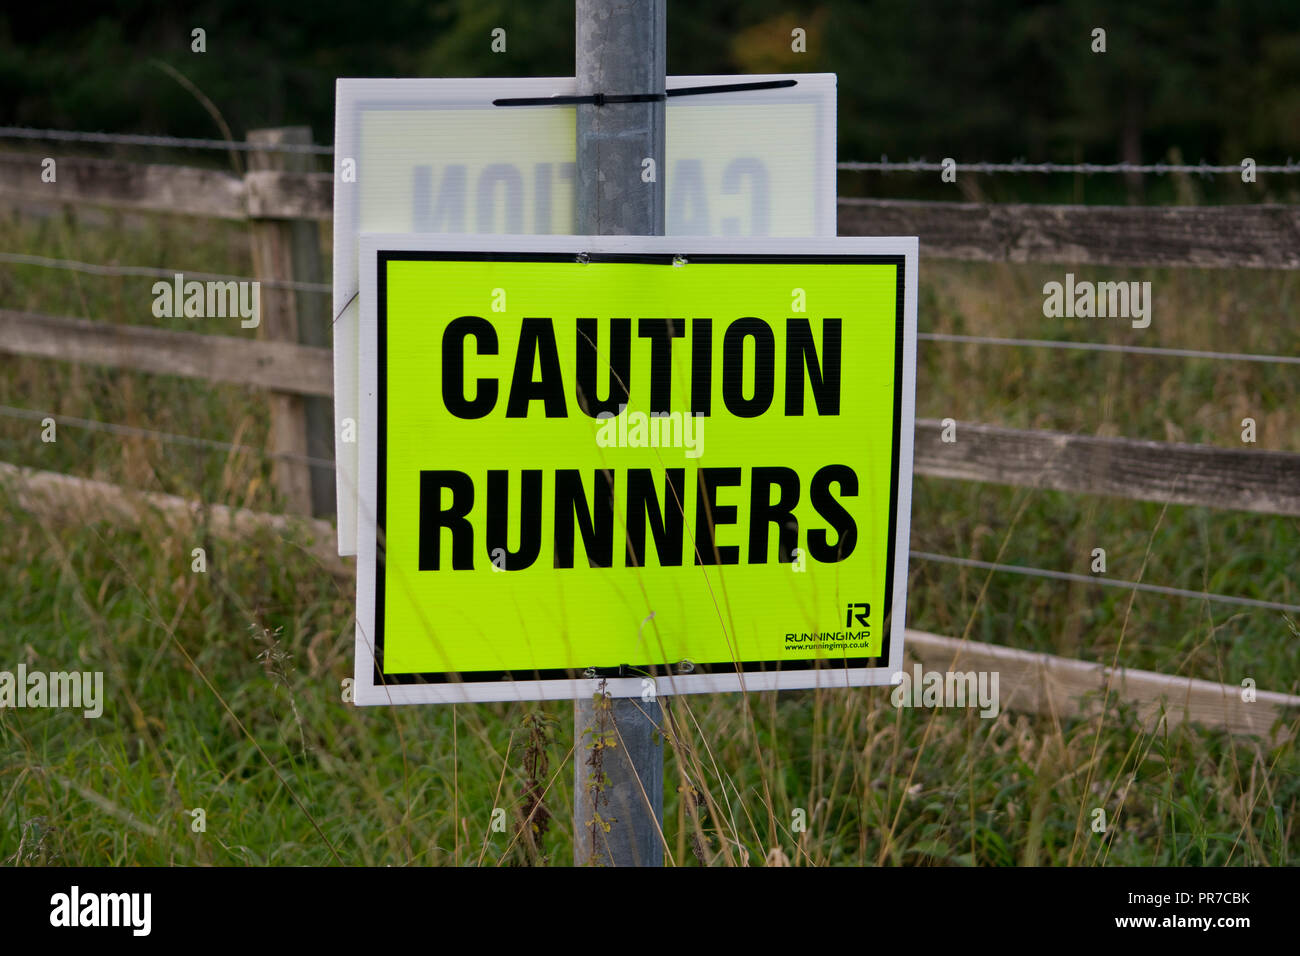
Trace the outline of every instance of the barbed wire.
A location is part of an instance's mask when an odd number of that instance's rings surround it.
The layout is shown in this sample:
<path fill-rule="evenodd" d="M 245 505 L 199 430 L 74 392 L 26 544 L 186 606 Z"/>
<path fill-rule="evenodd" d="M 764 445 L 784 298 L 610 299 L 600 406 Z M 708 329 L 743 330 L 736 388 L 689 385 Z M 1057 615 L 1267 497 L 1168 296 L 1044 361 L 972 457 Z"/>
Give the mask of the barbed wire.
<path fill-rule="evenodd" d="M 332 155 L 335 151 L 333 146 L 318 144 L 258 144 L 241 141 L 140 134 L 126 134 L 17 127 L 0 127 L 0 139 L 5 138 L 185 148 L 297 153 Z M 1063 174 L 1137 173 L 1161 175 L 1172 173 L 1210 175 L 1242 172 L 1242 164 L 1176 163 L 1064 163 L 1012 161 L 1008 162 L 959 162 L 955 164 L 956 171 L 978 173 L 1030 173 Z M 924 160 L 892 161 L 883 156 L 880 161 L 843 161 L 836 164 L 837 169 L 845 171 L 911 172 L 943 172 L 944 163 Z M 1288 158 L 1286 164 L 1255 164 L 1256 173 L 1300 174 L 1300 164 Z"/>
<path fill-rule="evenodd" d="M 127 134 L 27 128 L 23 127 L 0 127 L 0 138 L 79 142 L 203 149 L 239 150 L 243 151 L 301 153 L 321 155 L 333 155 L 334 147 L 315 144 L 262 144 L 228 140 L 174 137 L 157 135 Z"/>
<path fill-rule="evenodd" d="M 1300 357 L 1247 353 L 1237 353 L 1157 347 L 1149 347 L 1088 342 L 1005 338 L 937 333 L 918 333 L 918 340 L 1002 346 L 1040 347 L 1088 351 L 1133 353 L 1172 357 L 1195 358 L 1286 364 L 1300 364 Z"/>
<path fill-rule="evenodd" d="M 130 426 L 103 422 L 48 412 L 0 405 L 0 415 L 21 419 L 40 421 L 46 418 L 52 419 L 58 425 L 71 425 L 94 431 L 132 437 L 144 437 L 171 443 L 231 452 L 247 452 L 261 457 L 299 462 L 333 469 L 336 465 L 333 460 L 289 453 L 273 452 L 254 447 Z"/>
<path fill-rule="evenodd" d="M 171 279 L 179 272 L 187 279 L 223 281 L 256 281 L 266 287 L 318 293 L 330 293 L 333 285 L 326 283 L 315 283 L 290 280 L 258 279 L 254 277 L 137 266 L 103 265 L 17 253 L 0 252 L 0 262 L 63 269 L 99 275 L 151 277 Z"/>
<path fill-rule="evenodd" d="M 1080 174 L 1119 173 L 1123 174 L 1136 173 L 1163 175 L 1168 173 L 1209 175 L 1230 173 L 1239 174 L 1243 171 L 1242 165 L 1214 165 L 1202 161 L 1198 164 L 1142 163 L 1114 163 L 1110 164 L 1076 163 L 981 162 L 957 163 L 948 168 L 943 163 L 923 161 L 892 162 L 884 158 L 878 162 L 845 161 L 837 163 L 837 169 L 844 171 L 915 172 L 941 172 L 949 168 L 962 172 L 985 173 L 1067 173 Z M 1300 164 L 1288 158 L 1287 164 L 1256 164 L 1253 168 L 1256 173 L 1300 174 Z"/>
<path fill-rule="evenodd" d="M 1300 613 L 1300 605 L 1296 605 L 1241 597 L 1103 577 L 1016 565 L 1011 565 L 943 555 L 920 551 L 909 551 L 910 557 L 925 561 L 1054 579 L 1138 590 L 1170 596 L 1266 609 Z"/>

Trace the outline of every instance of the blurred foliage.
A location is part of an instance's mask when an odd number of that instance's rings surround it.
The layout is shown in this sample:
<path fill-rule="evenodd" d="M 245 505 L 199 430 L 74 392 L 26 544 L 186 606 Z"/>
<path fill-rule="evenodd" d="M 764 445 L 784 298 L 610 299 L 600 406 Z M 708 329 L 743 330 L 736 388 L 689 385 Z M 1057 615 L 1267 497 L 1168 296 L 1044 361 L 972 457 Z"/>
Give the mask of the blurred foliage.
<path fill-rule="evenodd" d="M 1267 163 L 1300 153 L 1300 5 L 1290 0 L 1147 0 L 1140 4 L 1111 0 L 944 0 L 827 0 L 808 2 L 698 0 L 668 5 L 668 66 L 671 73 L 832 72 L 838 74 L 840 157 L 1077 160 L 1164 159 L 1176 148 L 1187 159 L 1234 163 L 1247 154 Z M 332 139 L 334 80 L 340 76 L 572 76 L 574 11 L 572 0 L 394 0 L 366 5 L 258 0 L 205 0 L 182 10 L 162 0 L 120 0 L 108 12 L 70 14 L 61 4 L 10 5 L 0 15 L 0 123 L 21 125 L 193 136 L 218 136 L 212 120 L 190 94 L 157 65 L 170 63 L 213 100 L 237 134 L 262 126 L 310 124 L 318 142 Z M 497 26 L 507 30 L 507 52 L 491 53 L 490 32 Z M 790 35 L 797 26 L 807 32 L 807 53 L 791 52 Z M 1107 30 L 1105 54 L 1090 52 L 1095 27 Z M 191 30 L 206 30 L 206 53 L 191 52 Z"/>

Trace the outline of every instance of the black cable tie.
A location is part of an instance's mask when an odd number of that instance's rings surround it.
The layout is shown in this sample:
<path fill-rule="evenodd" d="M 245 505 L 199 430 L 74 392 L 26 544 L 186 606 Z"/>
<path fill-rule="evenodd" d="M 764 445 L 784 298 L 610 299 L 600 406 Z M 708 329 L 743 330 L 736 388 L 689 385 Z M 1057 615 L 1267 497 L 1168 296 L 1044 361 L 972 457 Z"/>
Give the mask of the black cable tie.
<path fill-rule="evenodd" d="M 597 93 L 589 95 L 560 95 L 547 97 L 501 98 L 492 101 L 494 106 L 535 106 L 580 105 L 588 104 L 600 107 L 609 104 L 656 102 L 675 97 L 794 87 L 798 81 L 791 79 L 732 84 L 724 84 L 674 89 L 661 93 L 635 94 L 615 94 Z"/>
<path fill-rule="evenodd" d="M 544 106 L 589 104 L 599 106 L 617 103 L 629 103 L 652 102 L 664 100 L 667 94 L 615 94 L 598 93 L 589 95 L 559 95 L 548 97 L 518 98 L 503 98 L 493 100 L 493 106 Z"/>
<path fill-rule="evenodd" d="M 792 79 L 787 80 L 765 81 L 748 83 L 728 84 L 681 88 L 667 91 L 667 97 L 673 97 L 769 89 L 788 88 L 797 86 L 797 81 Z"/>

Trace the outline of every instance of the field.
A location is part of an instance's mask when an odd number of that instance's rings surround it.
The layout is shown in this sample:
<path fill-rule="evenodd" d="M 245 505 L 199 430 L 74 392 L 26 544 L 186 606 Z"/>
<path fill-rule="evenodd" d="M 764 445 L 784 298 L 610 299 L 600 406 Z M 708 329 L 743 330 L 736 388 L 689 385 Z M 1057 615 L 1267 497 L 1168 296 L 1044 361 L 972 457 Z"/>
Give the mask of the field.
<path fill-rule="evenodd" d="M 0 668 L 104 670 L 108 704 L 97 721 L 64 710 L 0 710 L 0 862 L 11 864 L 146 865 L 314 864 L 431 865 L 567 864 L 572 858 L 572 708 L 558 703 L 355 710 L 340 699 L 351 665 L 353 591 L 293 541 L 271 536 L 227 542 L 154 517 L 138 524 L 40 518 L 23 511 L 0 483 Z M 668 701 L 665 826 L 669 860 L 677 865 L 848 864 L 1013 865 L 1283 865 L 1300 860 L 1300 756 L 1293 741 L 1277 747 L 1185 725 L 1148 731 L 1112 696 L 1096 717 L 1063 722 L 1005 711 L 987 721 L 972 710 L 894 708 L 887 687 L 866 690 L 697 696 Z M 1259 449 L 1300 450 L 1300 377 L 1282 365 L 921 342 L 918 360 L 917 416 L 968 422 L 1240 447 L 1243 417 L 1256 420 Z M 1094 547 L 1106 548 L 1108 576 L 1300 605 L 1300 519 L 916 478 L 912 549 L 1087 574 Z M 1283 613 L 913 561 L 909 581 L 909 627 L 1061 655 L 1292 693 L 1300 692 L 1300 623 Z M 1297 353 L 1292 315 L 1300 292 L 1295 273 L 1236 270 L 1135 270 L 964 264 L 922 259 L 919 319 L 922 331 L 1009 337 L 1070 339 L 1283 355 Z M 259 510 L 278 508 L 264 456 L 91 431 L 67 420 L 82 418 L 263 448 L 268 428 L 265 396 L 252 390 L 4 356 L 0 405 L 55 414 L 58 441 L 42 443 L 39 419 L 0 413 L 0 461 Z M 39 216 L 5 212 L 6 250 L 66 259 L 251 275 L 246 226 L 114 213 Z M 151 280 L 8 265 L 0 267 L 2 307 L 127 324 L 193 328 L 193 320 L 153 318 Z M 1115 320 L 1043 318 L 1041 286 L 1066 275 L 1151 281 L 1156 303 L 1148 330 Z M 191 571 L 192 548 L 206 548 L 207 572 Z M 506 810 L 504 832 L 492 829 L 495 808 Z"/>

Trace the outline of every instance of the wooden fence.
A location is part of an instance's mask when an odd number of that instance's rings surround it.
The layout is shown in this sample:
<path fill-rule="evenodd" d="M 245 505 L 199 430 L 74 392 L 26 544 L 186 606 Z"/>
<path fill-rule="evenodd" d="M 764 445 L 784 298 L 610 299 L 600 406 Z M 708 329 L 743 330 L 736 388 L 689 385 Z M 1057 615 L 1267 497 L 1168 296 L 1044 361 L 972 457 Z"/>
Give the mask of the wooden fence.
<path fill-rule="evenodd" d="M 265 388 L 270 395 L 273 475 L 291 513 L 326 514 L 333 508 L 332 470 L 311 466 L 304 458 L 333 458 L 332 365 L 327 295 L 294 293 L 292 283 L 323 283 L 318 226 L 332 218 L 332 176 L 296 167 L 276 153 L 255 151 L 251 169 L 241 177 L 217 170 L 70 157 L 59 159 L 57 183 L 42 182 L 38 153 L 0 153 L 0 200 L 85 204 L 249 222 L 256 278 L 263 282 L 262 340 L 183 332 L 0 309 L 0 352 Z M 919 235 L 922 256 L 965 260 L 1167 267 L 1300 268 L 1300 207 L 1280 205 L 1189 207 L 1116 207 L 955 203 L 840 199 L 840 235 Z M 1300 515 L 1300 454 L 1085 436 L 962 423 L 960 443 L 943 443 L 938 421 L 918 420 L 915 438 L 915 472 L 921 475 L 1285 515 Z M 40 490 L 57 487 L 66 495 L 74 479 L 10 468 L 0 473 L 21 480 L 32 501 L 42 500 Z M 248 139 L 263 144 L 308 142 L 305 128 L 254 132 Z M 1274 694 L 1248 725 L 1300 705 L 1300 698 Z M 1227 690 L 1214 683 L 1191 712 L 1224 711 Z M 921 637 L 915 645 L 938 660 L 952 650 Z M 1148 674 L 1137 683 L 1177 680 L 1182 693 L 1201 683 Z M 1057 658 L 1053 674 L 1096 667 Z M 968 644 L 989 660 L 1008 649 Z M 1243 718 L 1223 719 L 1219 725 L 1241 729 Z M 244 525 L 273 522 L 243 515 Z M 1041 693 L 1029 709 L 1044 710 Z M 97 487 L 98 499 L 113 492 Z"/>

